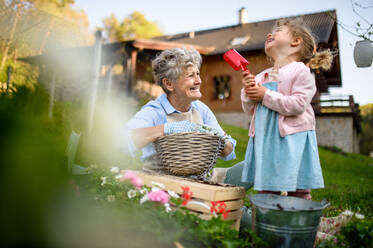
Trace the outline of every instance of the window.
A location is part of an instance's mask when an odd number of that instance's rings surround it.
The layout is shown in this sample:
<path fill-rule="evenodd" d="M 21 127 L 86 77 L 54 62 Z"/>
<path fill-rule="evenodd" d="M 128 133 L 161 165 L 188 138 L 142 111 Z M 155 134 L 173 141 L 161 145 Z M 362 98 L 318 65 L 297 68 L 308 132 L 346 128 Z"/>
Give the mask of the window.
<path fill-rule="evenodd" d="M 213 79 L 214 81 L 214 91 L 215 93 L 214 98 L 220 100 L 228 99 L 230 96 L 230 91 L 231 87 L 230 86 L 230 82 L 231 76 L 227 75 L 223 75 L 219 76 L 215 76 Z"/>
<path fill-rule="evenodd" d="M 231 43 L 231 46 L 243 45 L 243 44 L 247 43 L 247 42 L 250 38 L 250 36 L 248 35 L 244 36 L 236 37 L 235 38 L 231 40 L 230 45 Z"/>

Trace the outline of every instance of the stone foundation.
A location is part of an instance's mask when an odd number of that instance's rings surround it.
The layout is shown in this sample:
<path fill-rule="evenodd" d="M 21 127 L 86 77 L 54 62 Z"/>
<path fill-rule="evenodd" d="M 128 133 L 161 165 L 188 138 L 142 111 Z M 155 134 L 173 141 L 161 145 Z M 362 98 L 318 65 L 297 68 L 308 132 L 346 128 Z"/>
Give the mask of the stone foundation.
<path fill-rule="evenodd" d="M 316 129 L 318 144 L 320 146 L 337 147 L 341 149 L 345 152 L 355 153 L 359 153 L 359 135 L 353 123 L 353 117 L 348 115 L 335 116 L 333 115 L 323 115 L 316 117 Z M 219 113 L 214 113 L 219 122 L 226 123 L 235 126 L 243 128 L 248 129 L 251 117 L 249 117 L 246 113 L 240 112 L 217 112 Z"/>

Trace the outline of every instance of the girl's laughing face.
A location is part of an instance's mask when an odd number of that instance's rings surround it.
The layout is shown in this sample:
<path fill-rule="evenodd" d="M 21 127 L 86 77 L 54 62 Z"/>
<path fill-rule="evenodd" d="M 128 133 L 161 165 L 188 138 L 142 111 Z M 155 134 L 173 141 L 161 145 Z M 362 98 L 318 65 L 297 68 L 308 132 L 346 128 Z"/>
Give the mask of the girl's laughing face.
<path fill-rule="evenodd" d="M 275 28 L 272 33 L 268 34 L 267 37 L 265 44 L 265 51 L 268 56 L 272 57 L 273 54 L 281 52 L 281 49 L 290 47 L 292 42 L 293 38 L 289 29 L 287 26 L 281 26 Z"/>

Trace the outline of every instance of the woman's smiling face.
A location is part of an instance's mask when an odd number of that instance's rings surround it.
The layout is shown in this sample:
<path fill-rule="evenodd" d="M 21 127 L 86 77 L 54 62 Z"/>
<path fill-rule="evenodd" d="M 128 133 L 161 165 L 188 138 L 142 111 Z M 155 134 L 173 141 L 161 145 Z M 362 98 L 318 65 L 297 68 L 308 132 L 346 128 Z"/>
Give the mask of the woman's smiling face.
<path fill-rule="evenodd" d="M 200 72 L 197 66 L 191 65 L 185 68 L 180 76 L 174 84 L 174 92 L 175 96 L 180 97 L 180 100 L 186 100 L 192 102 L 192 101 L 200 99 L 202 96 L 200 89 L 201 83 Z"/>

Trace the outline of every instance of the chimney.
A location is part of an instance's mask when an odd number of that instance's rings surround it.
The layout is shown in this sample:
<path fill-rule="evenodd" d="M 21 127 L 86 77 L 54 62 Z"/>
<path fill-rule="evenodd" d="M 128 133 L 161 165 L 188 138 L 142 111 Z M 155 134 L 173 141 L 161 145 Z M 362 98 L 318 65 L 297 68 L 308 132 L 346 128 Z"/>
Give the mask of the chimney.
<path fill-rule="evenodd" d="M 248 14 L 247 10 L 243 7 L 240 9 L 239 10 L 239 23 L 240 25 L 248 23 Z"/>

